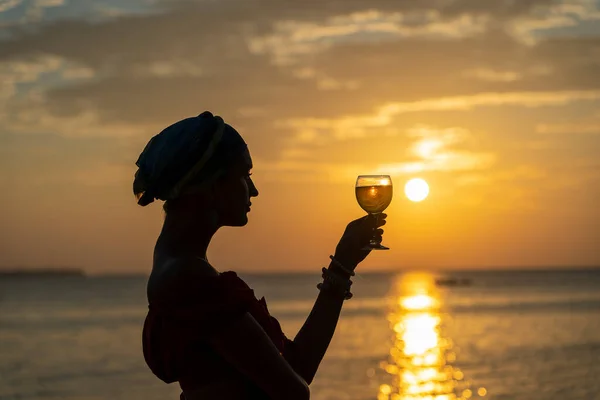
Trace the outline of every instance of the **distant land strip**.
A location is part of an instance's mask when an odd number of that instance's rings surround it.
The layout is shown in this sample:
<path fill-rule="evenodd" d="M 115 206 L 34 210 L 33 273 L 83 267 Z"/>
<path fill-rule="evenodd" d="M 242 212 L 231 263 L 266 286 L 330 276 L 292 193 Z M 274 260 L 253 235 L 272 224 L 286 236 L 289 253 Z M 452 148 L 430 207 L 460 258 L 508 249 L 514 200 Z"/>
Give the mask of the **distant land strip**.
<path fill-rule="evenodd" d="M 68 268 L 58 267 L 43 267 L 41 268 L 6 268 L 0 269 L 0 278 L 13 277 L 17 278 L 20 277 L 54 277 L 77 276 L 82 277 L 86 275 L 82 268 L 66 267 Z"/>

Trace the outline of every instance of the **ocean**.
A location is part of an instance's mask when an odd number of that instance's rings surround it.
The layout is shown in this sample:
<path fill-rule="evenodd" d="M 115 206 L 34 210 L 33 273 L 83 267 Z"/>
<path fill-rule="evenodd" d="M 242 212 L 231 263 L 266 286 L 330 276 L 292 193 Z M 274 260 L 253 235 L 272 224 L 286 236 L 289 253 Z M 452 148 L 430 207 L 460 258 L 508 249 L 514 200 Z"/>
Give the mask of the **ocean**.
<path fill-rule="evenodd" d="M 311 388 L 311 399 L 326 400 L 366 399 L 421 400 L 479 399 L 550 400 L 600 399 L 600 270 L 554 271 L 463 272 L 443 273 L 412 272 L 359 275 L 354 280 L 354 298 L 345 302 L 336 333 Z M 119 400 L 177 400 L 180 390 L 176 384 L 167 385 L 155 378 L 144 363 L 141 348 L 141 330 L 147 307 L 145 295 L 146 277 L 101 277 L 7 278 L 0 280 L 0 400 Z M 291 338 L 299 330 L 316 297 L 319 275 L 256 275 L 240 273 L 259 297 L 265 296 L 270 312 L 279 319 L 286 334 Z"/>

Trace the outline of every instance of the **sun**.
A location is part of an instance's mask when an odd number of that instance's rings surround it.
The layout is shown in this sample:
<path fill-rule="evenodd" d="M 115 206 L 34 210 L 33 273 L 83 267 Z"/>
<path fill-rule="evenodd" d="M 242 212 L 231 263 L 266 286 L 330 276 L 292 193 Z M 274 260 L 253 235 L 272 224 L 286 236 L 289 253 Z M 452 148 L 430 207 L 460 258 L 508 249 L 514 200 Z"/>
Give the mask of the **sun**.
<path fill-rule="evenodd" d="M 419 202 L 423 200 L 428 197 L 429 191 L 429 187 L 426 181 L 420 178 L 413 178 L 407 182 L 404 189 L 406 195 L 408 199 L 414 202 Z"/>

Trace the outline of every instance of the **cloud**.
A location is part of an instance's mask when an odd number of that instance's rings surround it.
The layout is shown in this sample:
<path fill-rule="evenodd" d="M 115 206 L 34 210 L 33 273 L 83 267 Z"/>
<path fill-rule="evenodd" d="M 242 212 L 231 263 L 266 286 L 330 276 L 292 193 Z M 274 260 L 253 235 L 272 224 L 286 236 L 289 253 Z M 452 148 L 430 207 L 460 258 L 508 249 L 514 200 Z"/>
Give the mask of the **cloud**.
<path fill-rule="evenodd" d="M 321 146 L 336 139 L 331 136 L 327 141 L 320 136 L 300 138 L 282 151 L 280 159 L 275 161 L 262 160 L 257 163 L 261 176 L 267 176 L 268 179 L 286 181 L 299 179 L 321 181 L 345 181 L 361 173 L 401 175 L 425 172 L 444 172 L 482 170 L 490 167 L 495 163 L 497 156 L 490 152 L 470 150 L 473 135 L 470 131 L 459 127 L 441 128 L 420 124 L 410 128 L 401 135 L 393 137 L 398 147 L 407 149 L 405 154 L 396 154 L 392 157 L 403 161 L 388 163 L 380 163 L 365 156 L 362 163 L 350 162 L 324 162 L 317 158 L 311 157 L 310 148 L 316 145 Z M 405 138 L 411 142 L 405 146 Z M 385 151 L 381 151 L 380 158 L 384 156 Z M 342 140 L 349 140 L 352 138 L 346 137 Z"/>
<path fill-rule="evenodd" d="M 18 85 L 35 82 L 39 79 L 41 75 L 58 71 L 61 66 L 61 62 L 60 58 L 53 56 L 43 56 L 34 61 L 26 60 L 21 60 L 17 61 L 0 63 L 0 98 L 4 103 L 14 98 L 18 95 L 17 90 Z"/>
<path fill-rule="evenodd" d="M 417 160 L 413 161 L 382 165 L 378 168 L 378 174 L 387 171 L 391 174 L 407 174 L 431 171 L 465 171 L 489 168 L 496 161 L 496 155 L 488 152 L 476 152 L 456 148 L 457 146 L 469 141 L 472 135 L 468 130 L 458 127 L 445 128 L 441 129 L 425 125 L 418 125 L 409 129 L 407 133 L 408 137 L 418 139 L 409 146 L 408 151 L 411 156 Z"/>
<path fill-rule="evenodd" d="M 276 182 L 287 183 L 291 182 L 300 183 L 314 183 L 333 182 L 340 183 L 355 179 L 357 175 L 369 170 L 374 171 L 373 165 L 353 162 L 341 163 L 312 160 L 308 163 L 304 158 L 305 154 L 295 153 L 288 153 L 287 157 L 276 160 L 265 159 L 258 157 L 254 157 L 255 170 L 257 175 L 264 181 L 269 182 Z"/>
<path fill-rule="evenodd" d="M 322 145 L 333 140 L 344 140 L 365 137 L 368 131 L 376 130 L 380 134 L 391 122 L 391 116 L 381 113 L 377 115 L 344 116 L 337 118 L 294 118 L 278 121 L 278 127 L 295 131 L 294 140 L 299 143 L 316 143 Z"/>
<path fill-rule="evenodd" d="M 4 133 L 0 133 L 0 179 L 17 188 L 36 186 L 50 187 L 54 191 L 58 190 L 60 185 L 93 186 L 110 185 L 132 181 L 135 170 L 135 158 L 141 150 L 143 144 L 124 146 L 122 142 L 110 137 L 66 137 L 45 133 L 31 133 L 26 135 L 19 133 Z"/>
<path fill-rule="evenodd" d="M 458 111 L 466 111 L 481 107 L 518 106 L 529 107 L 543 107 L 562 106 L 581 101 L 595 101 L 600 99 L 600 90 L 584 91 L 538 92 L 488 93 L 481 93 L 468 96 L 457 96 L 427 99 L 410 102 L 393 102 L 382 105 L 372 114 L 345 116 L 337 118 L 294 118 L 279 121 L 279 126 L 295 130 L 297 132 L 295 137 L 298 142 L 318 142 L 322 144 L 326 143 L 330 138 L 340 140 L 363 137 L 375 129 L 380 133 L 385 133 L 395 117 L 402 114 L 425 112 Z M 396 133 L 392 126 L 391 133 Z"/>
<path fill-rule="evenodd" d="M 0 4 L 0 13 L 5 12 L 18 6 L 24 1 L 22 0 L 3 0 Z"/>
<path fill-rule="evenodd" d="M 551 164 L 527 163 L 493 168 L 486 171 L 465 173 L 457 176 L 454 183 L 459 187 L 468 188 L 477 186 L 483 189 L 468 191 L 473 198 L 467 201 L 474 205 L 483 203 L 501 205 L 496 200 L 499 196 L 505 200 L 503 207 L 511 208 L 517 203 L 520 207 L 524 206 L 531 210 L 538 210 L 542 207 L 548 207 L 548 211 L 555 212 L 552 209 L 555 196 L 573 196 L 573 193 L 577 193 L 576 197 L 597 187 L 597 183 L 600 179 L 600 164 L 597 159 L 583 158 L 564 163 Z"/>
<path fill-rule="evenodd" d="M 496 156 L 492 154 L 483 154 L 465 151 L 450 151 L 442 154 L 438 154 L 435 158 L 423 161 L 404 162 L 380 165 L 375 172 L 378 174 L 402 175 L 436 171 L 448 172 L 455 171 L 465 171 L 489 168 L 496 161 Z"/>
<path fill-rule="evenodd" d="M 131 71 L 134 76 L 141 78 L 154 77 L 161 78 L 184 77 L 200 77 L 204 75 L 203 69 L 197 64 L 189 60 L 181 59 L 175 60 L 156 61 L 145 65 L 136 65 Z"/>
<path fill-rule="evenodd" d="M 27 19 L 31 22 L 38 20 L 40 20 L 43 16 L 45 9 L 55 7 L 59 7 L 65 4 L 65 0 L 34 0 L 31 4 L 27 11 Z"/>
<path fill-rule="evenodd" d="M 64 185 L 87 188 L 92 187 L 124 186 L 125 184 L 133 182 L 133 178 L 136 170 L 135 166 L 125 166 L 121 164 L 111 164 L 100 161 L 91 165 L 82 165 L 70 171 L 59 171 L 55 168 L 49 169 L 36 174 L 21 174 L 22 181 L 15 184 L 18 186 L 24 182 L 30 187 L 39 188 L 54 188 Z M 10 182 L 10 177 L 4 174 L 0 174 L 0 182 L 6 183 Z"/>
<path fill-rule="evenodd" d="M 425 125 L 418 125 L 409 129 L 407 133 L 409 137 L 419 139 L 411 145 L 410 152 L 414 155 L 426 159 L 434 158 L 438 153 L 448 147 L 465 141 L 470 135 L 469 131 L 463 128 L 455 127 L 439 129 Z"/>
<path fill-rule="evenodd" d="M 472 77 L 486 81 L 499 82 L 511 82 L 516 81 L 522 78 L 522 74 L 516 71 L 500 71 L 492 69 L 484 68 L 478 68 L 471 70 L 466 70 L 463 74 L 468 77 Z"/>
<path fill-rule="evenodd" d="M 84 167 L 74 171 L 72 176 L 70 178 L 72 182 L 83 186 L 110 186 L 133 182 L 133 178 L 137 168 L 135 165 L 128 166 L 121 164 L 102 162 Z"/>
<path fill-rule="evenodd" d="M 471 173 L 463 174 L 457 177 L 456 180 L 457 185 L 461 186 L 482 185 L 490 185 L 500 183 L 519 181 L 531 181 L 544 179 L 548 176 L 548 172 L 536 165 L 528 164 L 523 164 L 503 170 L 489 171 L 485 173 Z"/>
<path fill-rule="evenodd" d="M 600 134 L 600 123 L 567 123 L 565 124 L 538 124 L 535 129 L 537 133 L 544 134 Z"/>
<path fill-rule="evenodd" d="M 114 123 L 101 123 L 98 113 L 90 107 L 78 108 L 67 114 L 54 114 L 47 104 L 46 90 L 56 84 L 56 79 L 60 79 L 62 84 L 71 84 L 83 81 L 89 81 L 94 79 L 95 75 L 94 71 L 88 68 L 72 64 L 66 60 L 55 56 L 48 55 L 35 58 L 0 62 L 0 124 L 7 131 L 32 134 L 43 132 L 57 132 L 66 137 L 102 136 L 106 137 L 111 136 L 121 138 L 138 135 L 143 126 L 127 124 L 118 121 Z"/>
<path fill-rule="evenodd" d="M 382 107 L 380 112 L 384 114 L 397 114 L 413 112 L 429 111 L 470 110 L 477 107 L 494 106 L 513 106 L 536 107 L 561 106 L 579 101 L 594 101 L 600 99 L 600 90 L 582 90 L 580 91 L 542 92 L 483 93 L 467 96 L 459 96 L 400 103 L 391 103 Z"/>
<path fill-rule="evenodd" d="M 470 96 L 461 96 L 422 100 L 414 102 L 392 103 L 384 105 L 371 114 L 344 116 L 337 118 L 291 118 L 277 121 L 278 128 L 295 132 L 285 143 L 282 159 L 295 165 L 305 163 L 313 168 L 326 168 L 313 165 L 311 160 L 295 158 L 296 153 L 305 158 L 307 150 L 342 142 L 361 140 L 369 137 L 381 138 L 386 136 L 401 139 L 403 132 L 398 127 L 402 115 L 412 113 L 424 113 L 431 119 L 432 112 L 467 111 L 482 107 L 556 107 L 583 101 L 595 101 L 600 99 L 600 91 L 565 91 L 556 92 L 482 93 Z M 467 129 L 458 127 L 438 128 L 423 124 L 419 124 L 408 129 L 405 133 L 412 142 L 407 146 L 404 142 L 399 146 L 408 148 L 408 152 L 402 161 L 381 164 L 372 173 L 405 174 L 433 171 L 467 171 L 487 169 L 494 165 L 498 157 L 497 153 L 476 150 L 467 148 L 473 136 Z M 347 168 L 329 167 L 334 169 L 331 174 L 341 174 L 347 177 Z M 277 164 L 272 166 L 275 170 L 281 166 Z M 367 165 L 362 165 L 363 170 L 369 169 Z"/>
<path fill-rule="evenodd" d="M 347 41 L 358 42 L 369 42 L 380 40 L 390 40 L 408 38 L 426 38 L 459 39 L 483 32 L 488 21 L 488 17 L 464 14 L 447 20 L 437 10 L 422 10 L 409 13 L 395 12 L 385 13 L 372 9 L 345 15 L 332 16 L 322 23 L 306 22 L 290 20 L 274 23 L 274 32 L 266 35 L 249 38 L 249 47 L 251 52 L 259 54 L 271 54 L 275 63 L 284 65 L 294 63 L 296 57 L 309 56 L 326 50 L 338 43 L 343 43 Z"/>
<path fill-rule="evenodd" d="M 545 7 L 538 7 L 532 10 L 532 12 L 518 17 L 507 24 L 507 30 L 518 39 L 528 44 L 534 44 L 546 35 L 550 34 L 558 28 L 572 28 L 577 26 L 586 21 L 595 21 L 600 20 L 600 4 L 594 0 L 570 0 L 555 3 Z"/>
<path fill-rule="evenodd" d="M 37 25 L 35 29 L 11 28 L 12 38 L 0 45 L 0 58 L 7 63 L 40 64 L 46 56 L 59 61 L 60 66 L 54 68 L 55 79 L 47 83 L 45 71 L 28 81 L 29 90 L 22 84 L 10 87 L 21 93 L 21 99 L 11 95 L 5 104 L 12 117 L 1 120 L 3 128 L 31 132 L 37 129 L 64 131 L 65 136 L 73 134 L 128 136 L 148 134 L 173 121 L 211 109 L 236 124 L 264 157 L 273 157 L 297 141 L 307 143 L 363 137 L 374 132 L 392 137 L 402 131 L 388 122 L 396 116 L 409 113 L 472 110 L 478 107 L 520 106 L 533 107 L 566 105 L 576 101 L 596 101 L 600 83 L 593 56 L 598 40 L 545 40 L 530 48 L 495 27 L 549 7 L 550 1 L 493 2 L 457 1 L 442 4 L 433 0 L 369 3 L 355 0 L 314 3 L 313 7 L 295 6 L 293 2 L 259 0 L 230 2 L 158 2 L 159 12 L 137 15 L 122 15 L 114 19 L 97 22 L 69 20 Z M 328 47 L 292 66 L 272 65 L 275 50 L 266 44 L 257 51 L 252 42 L 278 36 L 293 55 L 295 45 L 324 45 Z"/>

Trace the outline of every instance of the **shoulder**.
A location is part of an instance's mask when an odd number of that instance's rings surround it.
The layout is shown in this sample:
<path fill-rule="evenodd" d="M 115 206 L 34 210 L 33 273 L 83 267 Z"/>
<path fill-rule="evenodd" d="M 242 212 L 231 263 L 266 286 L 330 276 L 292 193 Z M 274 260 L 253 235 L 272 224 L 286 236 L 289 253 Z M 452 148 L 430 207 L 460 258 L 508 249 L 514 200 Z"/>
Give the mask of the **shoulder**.
<path fill-rule="evenodd" d="M 196 283 L 207 279 L 219 277 L 219 273 L 205 260 L 189 257 L 166 257 L 155 262 L 150 276 L 148 282 L 148 298 L 162 297 L 166 294 L 174 294 L 178 291 L 185 290 L 192 287 Z"/>
<path fill-rule="evenodd" d="M 218 276 L 219 274 L 206 260 L 195 257 L 166 257 L 153 265 L 153 273 L 169 276 L 174 275 L 189 277 L 196 276 L 200 277 L 204 276 L 208 277 L 213 276 Z"/>

